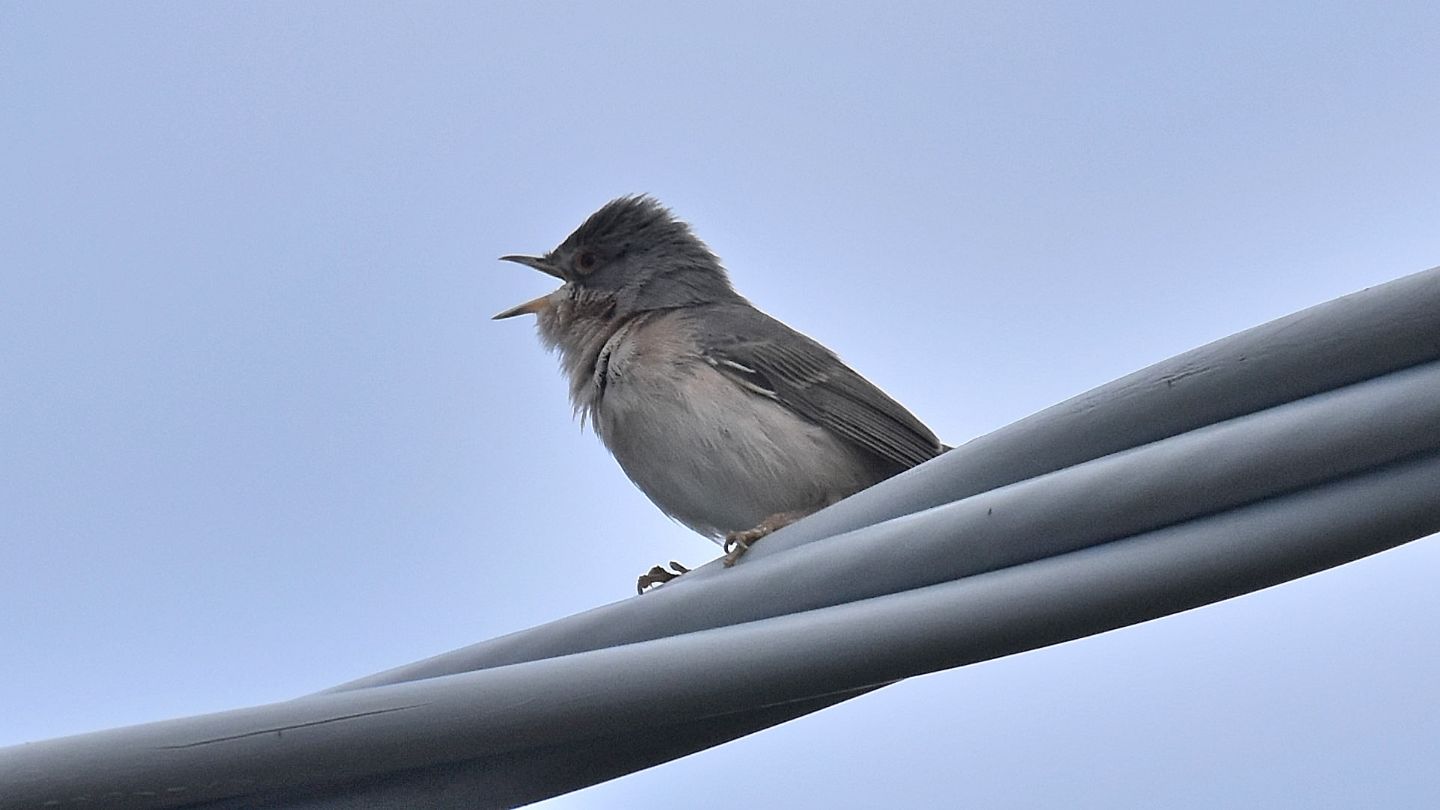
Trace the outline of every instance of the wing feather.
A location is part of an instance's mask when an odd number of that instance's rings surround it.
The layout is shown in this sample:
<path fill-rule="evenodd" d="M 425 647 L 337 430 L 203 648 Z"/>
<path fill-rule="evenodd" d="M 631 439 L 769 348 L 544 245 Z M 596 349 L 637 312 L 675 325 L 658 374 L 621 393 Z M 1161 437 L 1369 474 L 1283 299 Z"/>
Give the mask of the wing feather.
<path fill-rule="evenodd" d="M 829 429 L 867 451 L 906 469 L 939 455 L 945 449 L 932 432 L 911 413 L 841 361 L 828 349 L 753 308 L 741 306 L 718 307 L 703 319 L 710 331 L 700 336 L 706 361 L 747 389 L 780 402 L 811 421 Z"/>

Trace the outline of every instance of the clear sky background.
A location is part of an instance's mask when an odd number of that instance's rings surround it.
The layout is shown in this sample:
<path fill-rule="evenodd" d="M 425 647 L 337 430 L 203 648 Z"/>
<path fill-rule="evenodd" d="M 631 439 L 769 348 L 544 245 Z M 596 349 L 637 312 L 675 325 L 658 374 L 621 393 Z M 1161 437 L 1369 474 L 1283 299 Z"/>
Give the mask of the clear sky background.
<path fill-rule="evenodd" d="M 1440 263 L 1440 6 L 1433 2 L 1311 3 L 715 4 L 707 10 L 673 4 L 0 4 L 0 745 L 284 699 L 631 595 L 636 574 L 665 559 L 701 564 L 718 549 L 659 514 L 571 417 L 563 382 L 526 323 L 488 316 L 549 289 L 551 280 L 494 257 L 548 249 L 608 198 L 651 191 L 697 227 L 757 305 L 826 343 L 956 444 L 1148 364 L 1304 307 Z M 1440 544 L 1433 538 L 1302 581 L 1100 637 L 913 680 L 777 729 L 549 803 L 552 808 L 828 806 L 1113 807 L 1416 807 L 1440 796 Z"/>

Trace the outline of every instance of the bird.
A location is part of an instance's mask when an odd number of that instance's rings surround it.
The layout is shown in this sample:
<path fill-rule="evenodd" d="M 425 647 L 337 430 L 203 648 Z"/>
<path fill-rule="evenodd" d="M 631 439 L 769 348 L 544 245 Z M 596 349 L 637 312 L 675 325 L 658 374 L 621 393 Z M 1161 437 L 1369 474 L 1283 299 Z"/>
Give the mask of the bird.
<path fill-rule="evenodd" d="M 574 411 L 584 425 L 587 421 L 631 481 L 667 516 L 723 546 L 725 567 L 733 566 L 752 544 L 778 529 L 949 450 L 916 416 L 840 360 L 832 350 L 764 313 L 735 290 L 721 261 L 690 227 L 651 195 L 622 196 L 601 206 L 555 248 L 541 255 L 505 255 L 500 260 L 521 264 L 561 281 L 557 289 L 492 316 L 497 320 L 535 314 L 539 340 L 559 358 Z M 672 560 L 668 568 L 656 565 L 636 580 L 639 594 L 676 578 L 690 569 Z"/>

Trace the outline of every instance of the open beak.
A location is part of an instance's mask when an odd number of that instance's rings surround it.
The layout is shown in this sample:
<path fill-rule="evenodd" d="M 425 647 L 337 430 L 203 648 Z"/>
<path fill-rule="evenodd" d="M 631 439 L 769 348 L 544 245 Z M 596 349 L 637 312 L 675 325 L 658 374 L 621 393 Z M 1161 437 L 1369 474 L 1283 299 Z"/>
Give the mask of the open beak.
<path fill-rule="evenodd" d="M 551 293 L 546 294 L 492 316 L 493 320 L 505 319 L 524 314 L 537 314 L 551 306 Z"/>
<path fill-rule="evenodd" d="M 519 255 L 508 255 L 500 257 L 500 260 L 518 263 L 563 280 L 561 273 L 548 261 L 542 257 Z"/>
<path fill-rule="evenodd" d="M 547 309 L 551 304 L 551 292 L 494 315 L 492 319 L 496 320 L 505 319 L 525 314 L 537 314 Z M 507 255 L 500 257 L 502 261 L 509 261 L 521 264 L 552 276 L 563 281 L 563 277 L 558 270 L 543 257 L 539 257 L 520 255 Z"/>

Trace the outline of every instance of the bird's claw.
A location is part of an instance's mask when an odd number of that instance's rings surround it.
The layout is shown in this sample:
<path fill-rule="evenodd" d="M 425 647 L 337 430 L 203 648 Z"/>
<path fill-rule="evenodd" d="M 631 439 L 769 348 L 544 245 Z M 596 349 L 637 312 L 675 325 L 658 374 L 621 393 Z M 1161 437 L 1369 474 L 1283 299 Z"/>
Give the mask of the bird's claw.
<path fill-rule="evenodd" d="M 746 530 L 736 531 L 726 534 L 722 548 L 726 553 L 723 561 L 724 567 L 732 567 L 749 549 L 757 541 L 805 516 L 808 511 L 793 511 L 774 514 L 761 521 L 759 525 Z"/>
<path fill-rule="evenodd" d="M 726 535 L 722 548 L 726 553 L 722 563 L 726 567 L 732 567 L 749 549 L 752 543 L 770 533 L 770 529 L 762 525 L 751 529 L 733 532 Z"/>
<path fill-rule="evenodd" d="M 671 560 L 668 569 L 659 565 L 653 566 L 649 571 L 637 578 L 637 594 L 643 594 L 648 589 L 670 581 L 690 571 L 688 568 L 676 561 Z"/>

